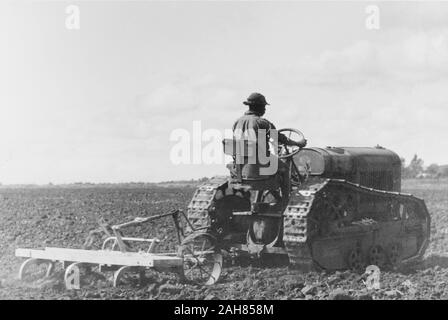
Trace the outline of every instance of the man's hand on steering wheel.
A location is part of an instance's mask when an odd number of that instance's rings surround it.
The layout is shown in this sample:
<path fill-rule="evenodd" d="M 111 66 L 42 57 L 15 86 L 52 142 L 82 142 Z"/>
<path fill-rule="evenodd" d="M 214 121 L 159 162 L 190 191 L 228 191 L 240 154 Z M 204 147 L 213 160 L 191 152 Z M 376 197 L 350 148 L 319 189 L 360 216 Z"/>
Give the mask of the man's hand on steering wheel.
<path fill-rule="evenodd" d="M 307 140 L 303 138 L 302 140 L 298 141 L 292 141 L 294 145 L 300 148 L 304 148 L 307 144 Z"/>

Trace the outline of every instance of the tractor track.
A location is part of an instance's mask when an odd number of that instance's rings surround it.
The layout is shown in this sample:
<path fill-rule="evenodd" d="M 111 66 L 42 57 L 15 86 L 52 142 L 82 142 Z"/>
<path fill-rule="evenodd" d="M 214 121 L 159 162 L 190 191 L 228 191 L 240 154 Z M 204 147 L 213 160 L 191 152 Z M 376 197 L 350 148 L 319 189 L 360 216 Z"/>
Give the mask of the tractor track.
<path fill-rule="evenodd" d="M 393 192 L 373 189 L 343 180 L 337 179 L 315 178 L 301 186 L 300 190 L 293 191 L 290 199 L 290 203 L 287 207 L 284 213 L 284 229 L 283 240 L 289 256 L 290 262 L 296 265 L 310 269 L 313 265 L 317 265 L 322 268 L 313 258 L 311 247 L 313 240 L 313 235 L 317 233 L 317 229 L 322 222 L 317 223 L 317 220 L 326 213 L 322 211 L 322 202 L 326 200 L 334 207 L 336 205 L 330 202 L 334 199 L 326 199 L 328 195 L 342 191 L 355 197 L 361 195 L 377 199 L 372 202 L 386 201 L 396 206 L 402 205 L 405 208 L 415 208 L 415 214 L 423 225 L 421 233 L 422 242 L 416 253 L 402 261 L 404 263 L 411 263 L 421 259 L 429 243 L 431 218 L 423 200 L 406 193 Z M 324 217 L 335 221 L 344 219 L 341 217 Z M 351 224 L 356 221 L 356 217 L 352 217 L 348 223 Z M 345 233 L 341 230 L 341 235 Z"/>

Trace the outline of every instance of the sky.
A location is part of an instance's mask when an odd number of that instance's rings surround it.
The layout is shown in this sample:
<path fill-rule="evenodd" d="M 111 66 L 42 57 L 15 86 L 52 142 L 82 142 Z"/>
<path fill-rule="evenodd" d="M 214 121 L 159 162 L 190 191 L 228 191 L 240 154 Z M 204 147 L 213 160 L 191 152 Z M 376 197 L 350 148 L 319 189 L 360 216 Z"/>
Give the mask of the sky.
<path fill-rule="evenodd" d="M 225 162 L 218 164 L 175 164 L 171 154 L 177 142 L 171 139 L 174 130 L 182 128 L 193 135 L 194 124 L 200 121 L 202 130 L 214 129 L 224 133 L 246 109 L 242 102 L 254 91 L 263 93 L 270 104 L 265 116 L 279 128 L 292 127 L 301 130 L 308 140 L 308 146 L 374 146 L 379 144 L 396 152 L 409 161 L 416 152 L 427 164 L 433 163 L 448 164 L 448 19 L 448 2 L 375 2 L 379 9 L 379 29 L 366 29 L 367 7 L 372 2 L 183 1 L 179 2 L 111 1 L 79 2 L 51 1 L 2 1 L 0 5 L 0 182 L 4 184 L 34 183 L 111 182 L 143 181 L 148 182 L 196 178 L 226 173 Z M 79 9 L 79 30 L 66 28 L 66 7 L 75 3 Z"/>

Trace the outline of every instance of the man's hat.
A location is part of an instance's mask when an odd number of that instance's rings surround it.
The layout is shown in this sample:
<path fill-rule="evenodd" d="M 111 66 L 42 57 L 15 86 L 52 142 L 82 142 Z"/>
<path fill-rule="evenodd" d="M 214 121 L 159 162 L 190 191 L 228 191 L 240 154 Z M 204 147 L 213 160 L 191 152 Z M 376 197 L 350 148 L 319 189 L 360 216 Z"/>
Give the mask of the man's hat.
<path fill-rule="evenodd" d="M 248 105 L 270 105 L 262 94 L 256 92 L 251 94 L 250 94 L 246 101 L 243 102 L 243 104 Z"/>

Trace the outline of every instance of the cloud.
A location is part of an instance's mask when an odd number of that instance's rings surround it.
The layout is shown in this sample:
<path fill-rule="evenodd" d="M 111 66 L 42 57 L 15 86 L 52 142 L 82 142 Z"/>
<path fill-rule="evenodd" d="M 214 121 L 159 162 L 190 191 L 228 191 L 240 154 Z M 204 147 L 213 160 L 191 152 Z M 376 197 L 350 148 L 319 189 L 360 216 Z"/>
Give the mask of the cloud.
<path fill-rule="evenodd" d="M 137 96 L 136 101 L 129 109 L 129 116 L 134 119 L 139 119 L 145 121 L 149 124 L 157 131 L 165 131 L 195 120 L 206 119 L 210 121 L 209 125 L 214 126 L 220 122 L 224 115 L 225 119 L 229 109 L 235 109 L 239 106 L 235 102 L 242 99 L 238 97 L 236 93 L 232 88 L 224 87 L 210 78 L 206 81 L 206 76 L 183 83 L 166 83 L 144 94 Z"/>
<path fill-rule="evenodd" d="M 305 58 L 288 70 L 295 82 L 299 82 L 304 85 L 319 86 L 332 86 L 336 87 L 347 86 L 351 87 L 373 82 L 381 86 L 390 82 L 404 82 L 408 83 L 422 81 L 433 81 L 448 76 L 448 28 L 415 32 L 399 31 L 387 33 L 378 40 L 359 40 L 346 47 L 339 50 L 327 50 L 316 56 Z M 286 75 L 286 67 L 272 73 Z"/>
<path fill-rule="evenodd" d="M 382 26 L 386 28 L 402 28 L 414 30 L 431 29 L 431 28 L 446 27 L 447 23 L 446 17 L 448 16 L 448 3 L 444 1 L 410 1 L 396 2 L 392 1 L 392 3 L 379 3 L 378 5 L 380 9 Z"/>

